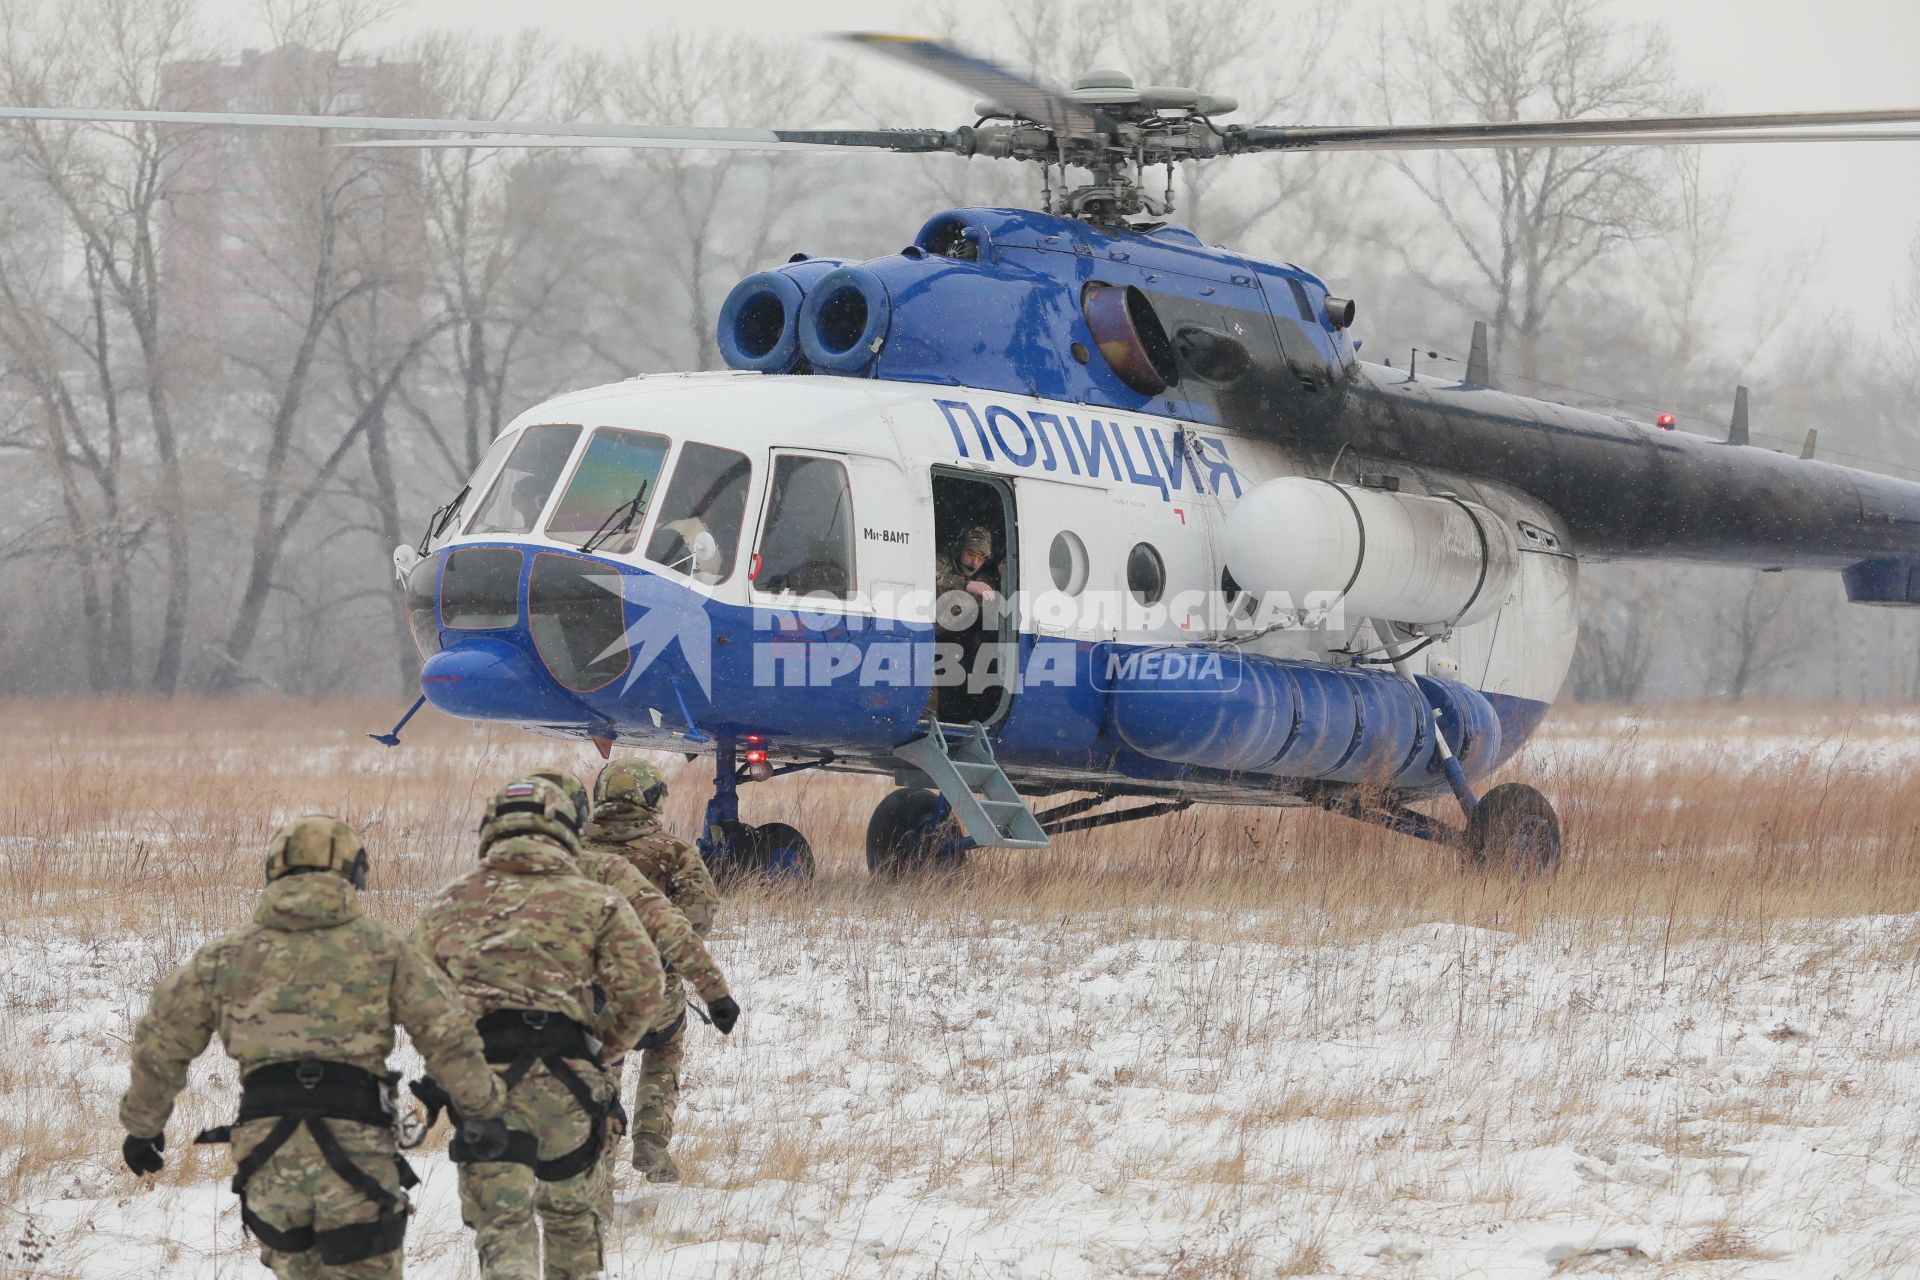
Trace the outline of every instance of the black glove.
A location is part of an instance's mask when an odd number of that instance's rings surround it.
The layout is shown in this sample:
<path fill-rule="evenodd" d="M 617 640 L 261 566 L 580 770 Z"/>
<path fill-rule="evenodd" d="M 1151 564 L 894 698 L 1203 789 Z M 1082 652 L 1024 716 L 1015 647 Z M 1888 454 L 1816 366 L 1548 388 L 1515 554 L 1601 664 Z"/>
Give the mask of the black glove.
<path fill-rule="evenodd" d="M 714 1027 L 723 1035 L 729 1035 L 734 1028 L 740 1015 L 740 1005 L 730 996 L 723 996 L 707 1004 L 707 1011 Z"/>
<path fill-rule="evenodd" d="M 125 1138 L 122 1147 L 123 1160 L 130 1171 L 139 1176 L 158 1174 L 164 1167 L 162 1153 L 165 1144 L 164 1133 L 150 1138 L 146 1138 L 130 1135 Z"/>
<path fill-rule="evenodd" d="M 442 1112 L 452 1110 L 450 1095 L 430 1076 L 411 1082 L 409 1086 L 411 1092 L 426 1108 L 425 1128 L 429 1130 L 436 1124 Z"/>
<path fill-rule="evenodd" d="M 477 1162 L 491 1162 L 500 1160 L 507 1152 L 510 1132 L 503 1118 L 496 1117 L 488 1119 L 463 1118 L 460 1133 L 460 1138 L 471 1159 Z"/>

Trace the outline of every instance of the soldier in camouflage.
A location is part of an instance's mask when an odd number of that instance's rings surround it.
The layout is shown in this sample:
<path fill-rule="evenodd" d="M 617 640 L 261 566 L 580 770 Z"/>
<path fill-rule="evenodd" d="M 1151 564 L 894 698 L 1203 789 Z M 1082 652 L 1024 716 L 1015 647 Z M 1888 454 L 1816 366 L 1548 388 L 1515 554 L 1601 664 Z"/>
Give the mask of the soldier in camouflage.
<path fill-rule="evenodd" d="M 935 590 L 940 595 L 956 591 L 973 594 L 984 603 L 997 597 L 997 589 L 986 567 L 994 554 L 993 534 L 984 527 L 976 526 L 963 530 L 951 550 L 942 550 L 935 557 Z"/>
<path fill-rule="evenodd" d="M 615 889 L 628 899 L 662 956 L 670 984 L 684 978 L 706 1005 L 709 1019 L 721 1035 L 730 1034 L 739 1017 L 739 1004 L 730 996 L 725 977 L 687 917 L 645 876 L 621 855 L 584 844 L 579 859 L 583 876 Z M 574 774 L 554 766 L 535 770 L 528 776 L 546 779 L 561 787 L 574 803 L 578 823 L 584 827 L 592 806 L 585 787 Z M 650 1030 L 637 1045 L 644 1053 L 662 1047 L 677 1037 L 686 1017 L 684 1003 L 664 1031 Z M 606 1166 L 602 1206 L 603 1218 L 610 1211 L 616 1146 L 609 1141 L 604 1154 Z M 648 1172 L 653 1181 L 673 1181 L 678 1173 L 669 1157 L 664 1168 L 656 1163 Z M 611 1066 L 617 1092 L 621 1085 L 622 1063 Z"/>
<path fill-rule="evenodd" d="M 401 1025 L 467 1117 L 467 1139 L 486 1150 L 505 1144 L 505 1090 L 487 1066 L 469 1014 L 457 993 L 409 941 L 360 912 L 357 896 L 369 868 L 365 848 L 345 822 L 308 815 L 275 834 L 266 861 L 268 886 L 250 925 L 209 943 L 159 985 L 135 1033 L 130 1086 L 120 1102 L 126 1164 L 137 1174 L 157 1173 L 163 1165 L 164 1128 L 192 1063 L 216 1032 L 241 1071 L 240 1117 L 231 1128 L 205 1131 L 201 1141 L 231 1141 L 244 1224 L 261 1241 L 263 1262 L 281 1277 L 380 1280 L 400 1277 L 412 1172 L 396 1152 L 388 1058 Z"/>
<path fill-rule="evenodd" d="M 936 719 L 966 718 L 967 707 L 957 699 L 972 687 L 978 652 L 988 633 L 997 630 L 1000 598 L 989 565 L 994 553 L 993 535 L 986 527 L 976 526 L 963 530 L 950 548 L 939 551 L 935 559 L 936 622 L 940 635 L 940 647 L 952 664 L 955 675 L 944 681 L 936 679 L 930 687 L 925 711 Z"/>
<path fill-rule="evenodd" d="M 619 854 L 664 894 L 703 939 L 712 929 L 720 894 L 697 848 L 662 828 L 657 813 L 666 796 L 666 783 L 650 765 L 640 759 L 622 759 L 606 765 L 595 780 L 593 816 L 581 835 L 584 848 Z M 667 1148 L 672 1137 L 684 1056 L 686 1010 L 678 973 L 669 977 L 669 1012 L 645 1036 L 633 1112 L 633 1166 L 654 1182 L 678 1181 L 679 1171 Z"/>
<path fill-rule="evenodd" d="M 618 1101 L 605 1065 L 622 1055 L 665 1008 L 660 959 L 629 904 L 618 893 L 580 877 L 571 803 L 563 791 L 543 779 L 511 782 L 489 802 L 481 829 L 481 867 L 444 888 L 417 925 L 415 939 L 465 997 L 491 1061 L 509 1091 L 504 1116 L 511 1133 L 504 1158 L 485 1160 L 456 1139 L 449 1153 L 459 1167 L 463 1219 L 473 1230 L 485 1280 L 534 1280 L 542 1274 L 538 1228 L 544 1228 L 546 1280 L 575 1280 L 600 1274 L 603 1265 L 598 1193 L 601 1150 Z M 605 1000 L 596 1016 L 596 987 Z"/>

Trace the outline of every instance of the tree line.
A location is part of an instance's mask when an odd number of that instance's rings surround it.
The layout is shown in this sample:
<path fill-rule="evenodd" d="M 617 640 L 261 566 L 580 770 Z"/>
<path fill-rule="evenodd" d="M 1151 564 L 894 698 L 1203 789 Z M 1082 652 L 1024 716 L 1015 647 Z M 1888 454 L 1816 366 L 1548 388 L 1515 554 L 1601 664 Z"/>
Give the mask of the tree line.
<path fill-rule="evenodd" d="M 0 690 L 46 693 L 271 689 L 310 697 L 408 688 L 416 667 L 387 555 L 453 493 L 512 415 L 556 391 L 651 371 L 717 367 L 713 320 L 732 283 L 799 250 L 858 258 L 895 250 L 932 211 L 957 204 L 1032 203 L 1035 175 L 957 159 L 644 151 L 619 155 L 496 149 L 364 150 L 312 132 L 18 122 L 0 130 L 0 667 Z M 1425 360 L 1462 357 L 1471 319 L 1489 320 L 1498 381 L 1509 391 L 1576 403 L 1671 407 L 1722 430 L 1736 382 L 1753 385 L 1755 443 L 1792 450 L 1817 425 L 1821 455 L 1878 469 L 1903 456 L 1920 393 L 1920 248 L 1892 287 L 1880 333 L 1794 307 L 1796 264 L 1758 288 L 1738 267 L 1739 193 L 1683 148 L 1256 158 L 1179 175 L 1180 218 L 1210 242 L 1307 265 L 1360 299 L 1368 359 L 1419 347 Z M 576 49 L 542 37 L 387 36 L 370 0 L 268 0 L 268 50 L 236 51 L 194 0 L 0 0 L 0 91 L 10 103 L 762 126 L 952 124 L 917 95 L 871 79 L 841 55 L 738 35 L 651 31 L 625 50 Z M 939 33 L 1063 83 L 1096 64 L 1238 97 L 1249 120 L 1489 119 L 1688 110 L 1700 97 L 1676 81 L 1663 32 L 1619 22 L 1601 0 L 1455 0 L 1430 19 L 1384 25 L 1334 4 L 1207 0 L 1175 9 L 1134 0 L 1003 3 L 934 16 Z M 1845 606 L 1836 577 L 1631 565 L 1586 565 L 1574 694 L 1597 699 L 1785 694 L 1862 702 L 1920 697 L 1920 622 Z"/>

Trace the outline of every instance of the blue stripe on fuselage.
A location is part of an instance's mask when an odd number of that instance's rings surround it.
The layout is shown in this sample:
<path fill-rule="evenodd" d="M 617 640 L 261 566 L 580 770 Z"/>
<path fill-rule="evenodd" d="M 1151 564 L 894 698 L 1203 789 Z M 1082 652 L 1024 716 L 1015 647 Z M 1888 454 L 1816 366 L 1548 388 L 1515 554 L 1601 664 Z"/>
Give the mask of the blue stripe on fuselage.
<path fill-rule="evenodd" d="M 565 690 L 545 669 L 526 623 L 483 631 L 442 629 L 443 650 L 423 671 L 423 693 L 435 706 L 456 717 L 589 732 L 614 731 L 643 745 L 685 750 L 690 732 L 725 739 L 761 734 L 785 756 L 821 754 L 882 759 L 914 736 L 927 704 L 929 652 L 936 639 L 932 624 L 806 610 L 744 607 L 713 601 L 671 579 L 628 565 L 596 560 L 596 566 L 630 580 L 622 614 L 631 628 L 649 613 L 635 596 L 675 601 L 710 632 L 711 667 L 702 672 L 680 643 L 667 644 L 638 673 L 630 670 L 590 693 Z M 1008 771 L 1097 781 L 1100 776 L 1162 788 L 1188 781 L 1243 790 L 1250 801 L 1271 795 L 1286 780 L 1186 766 L 1149 758 L 1130 749 L 1112 729 L 1099 664 L 1107 651 L 1166 649 L 1165 645 L 1131 646 L 1022 633 L 1018 641 L 1024 686 L 992 735 L 997 755 Z M 1502 694 L 1487 694 L 1502 722 L 1502 758 L 1510 756 L 1538 726 L 1548 704 Z M 1403 794 L 1418 795 L 1445 789 L 1438 774 L 1406 779 Z"/>

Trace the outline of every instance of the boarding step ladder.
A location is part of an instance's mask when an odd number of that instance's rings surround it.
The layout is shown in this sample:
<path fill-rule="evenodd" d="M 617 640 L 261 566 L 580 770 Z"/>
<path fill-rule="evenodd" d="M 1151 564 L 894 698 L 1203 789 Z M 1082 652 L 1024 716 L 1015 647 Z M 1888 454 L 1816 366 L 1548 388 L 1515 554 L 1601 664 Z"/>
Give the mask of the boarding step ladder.
<path fill-rule="evenodd" d="M 1030 849 L 1049 848 L 1051 840 L 998 764 L 984 726 L 975 721 L 957 741 L 949 743 L 943 729 L 937 723 L 927 735 L 896 748 L 896 753 L 929 777 L 953 810 L 967 836 L 978 846 Z"/>

